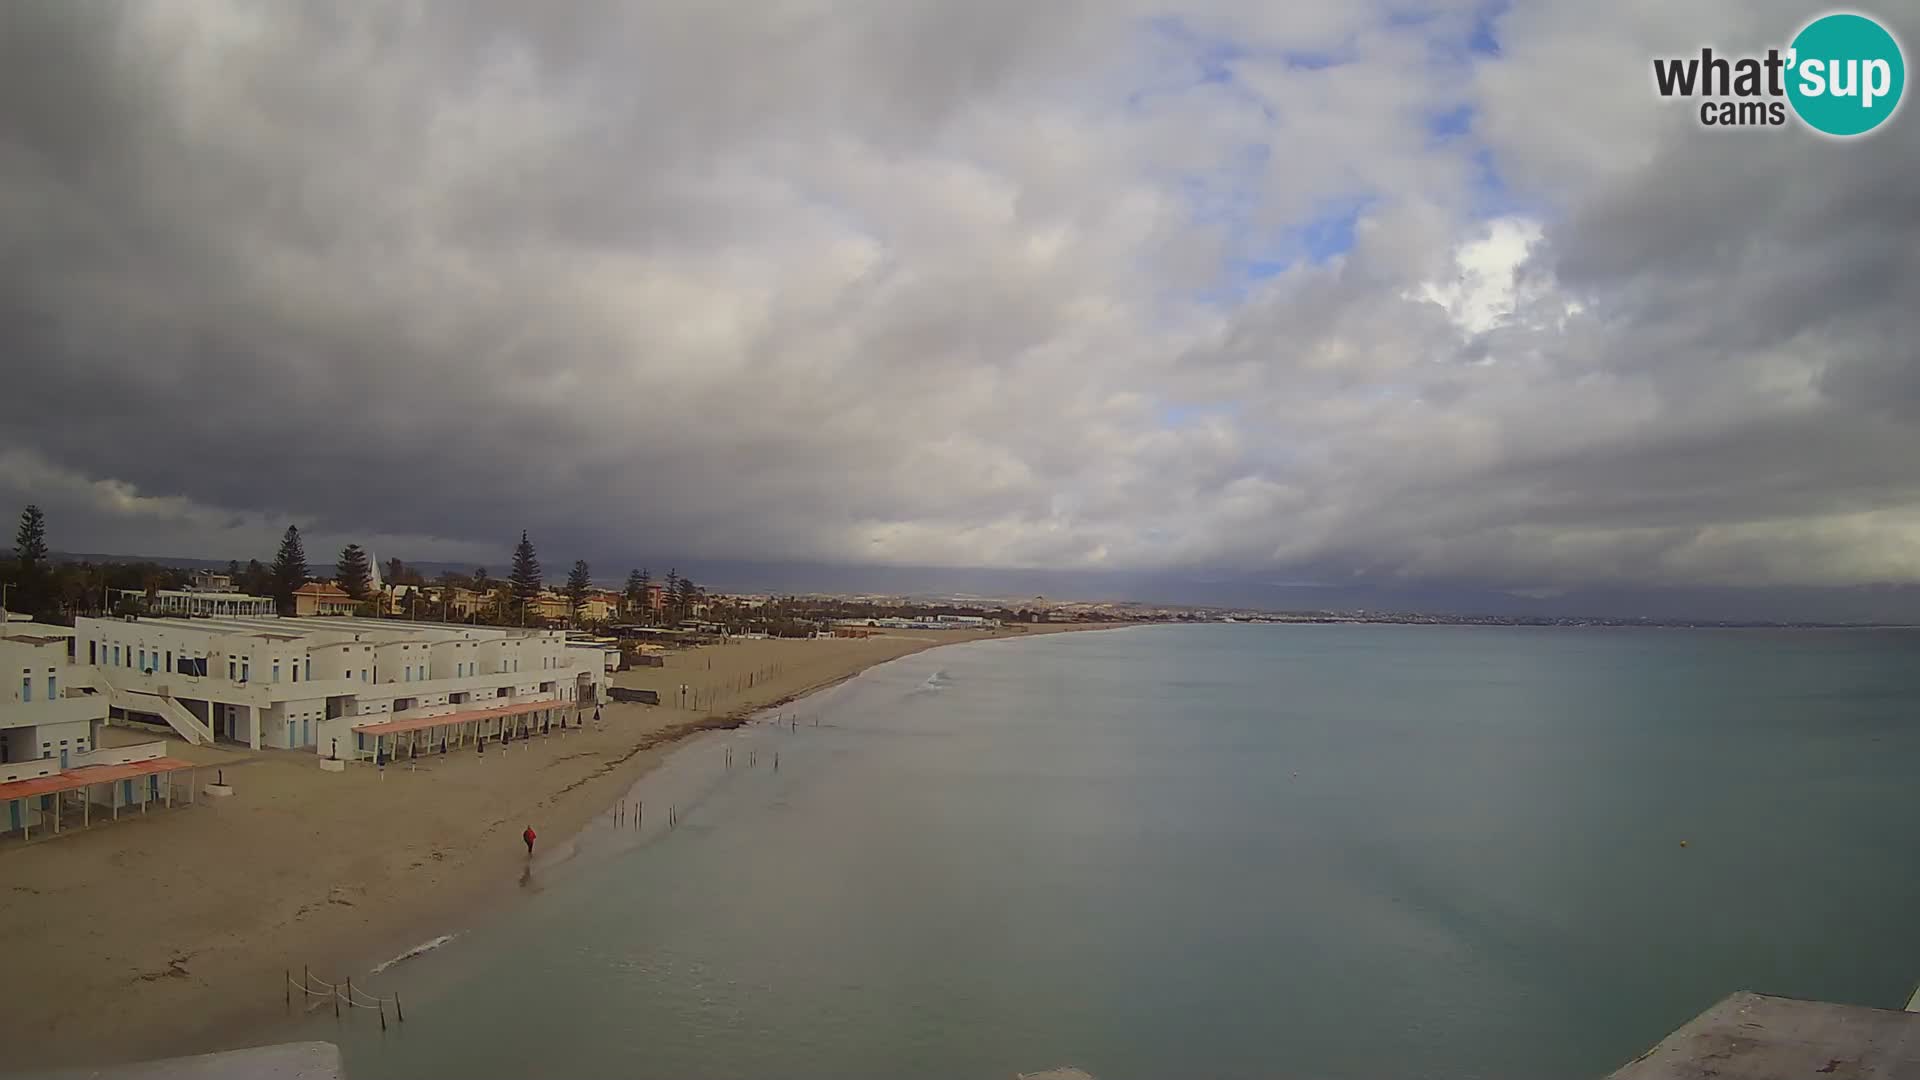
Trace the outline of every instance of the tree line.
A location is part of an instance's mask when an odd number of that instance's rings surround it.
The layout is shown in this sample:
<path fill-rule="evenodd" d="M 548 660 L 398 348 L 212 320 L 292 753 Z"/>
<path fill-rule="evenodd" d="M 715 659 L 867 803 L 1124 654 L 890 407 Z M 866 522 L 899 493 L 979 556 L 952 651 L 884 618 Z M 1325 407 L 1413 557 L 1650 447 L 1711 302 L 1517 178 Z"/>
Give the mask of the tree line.
<path fill-rule="evenodd" d="M 5 608 L 44 621 L 69 623 L 77 615 L 142 614 L 160 591 L 186 589 L 192 572 L 147 561 L 119 562 L 53 561 L 48 550 L 46 514 L 36 505 L 28 505 L 20 514 L 11 558 L 0 563 Z M 453 598 L 461 592 L 477 594 L 479 603 L 463 605 L 457 621 L 499 624 L 545 624 L 532 603 L 546 590 L 541 564 L 530 534 L 523 530 L 504 581 L 494 581 L 484 567 L 467 574 L 449 571 L 438 576 L 439 596 L 396 613 L 404 617 L 454 621 Z M 271 562 L 229 560 L 224 570 L 237 593 L 273 598 L 281 614 L 294 614 L 296 590 L 319 577 L 311 567 L 299 527 L 288 525 Z M 638 567 L 628 574 L 618 618 L 674 626 L 695 616 L 706 594 L 676 569 L 668 571 L 656 609 L 650 572 Z M 359 605 L 361 614 L 386 616 L 384 599 L 374 587 L 372 559 L 360 545 L 349 543 L 336 556 L 331 581 Z M 580 622 L 595 588 L 589 562 L 577 559 L 569 570 L 563 591 L 575 621 Z M 385 584 L 425 588 L 429 583 L 401 559 L 391 557 L 381 568 Z"/>

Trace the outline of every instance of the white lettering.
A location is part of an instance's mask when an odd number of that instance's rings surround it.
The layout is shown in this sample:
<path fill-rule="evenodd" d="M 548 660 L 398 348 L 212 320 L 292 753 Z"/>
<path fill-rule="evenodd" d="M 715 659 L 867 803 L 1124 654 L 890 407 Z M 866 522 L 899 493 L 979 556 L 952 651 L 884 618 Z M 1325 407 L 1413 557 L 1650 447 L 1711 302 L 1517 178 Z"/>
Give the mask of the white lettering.
<path fill-rule="evenodd" d="M 1864 75 L 1862 82 L 1862 108 L 1870 108 L 1875 97 L 1885 97 L 1891 86 L 1890 64 L 1884 59 L 1866 60 Z"/>
<path fill-rule="evenodd" d="M 1829 60 L 1829 88 L 1832 95 L 1838 97 L 1854 96 L 1858 93 L 1859 83 L 1858 60 L 1849 59 L 1843 62 L 1836 60 Z M 1844 81 L 1841 74 L 1845 75 Z"/>
<path fill-rule="evenodd" d="M 1799 67 L 1803 95 L 1811 97 L 1820 97 L 1826 93 L 1825 75 L 1824 71 L 1825 61 L 1811 58 L 1800 63 Z"/>

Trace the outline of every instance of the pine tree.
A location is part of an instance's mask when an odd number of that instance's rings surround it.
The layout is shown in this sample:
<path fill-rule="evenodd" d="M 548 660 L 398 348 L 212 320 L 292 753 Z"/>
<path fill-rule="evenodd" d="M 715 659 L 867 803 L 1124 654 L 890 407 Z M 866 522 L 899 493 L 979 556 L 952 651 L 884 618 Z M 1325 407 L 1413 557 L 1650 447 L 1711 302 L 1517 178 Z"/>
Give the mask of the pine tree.
<path fill-rule="evenodd" d="M 45 564 L 49 554 L 45 538 L 45 520 L 43 512 L 36 504 L 29 504 L 22 511 L 14 545 L 14 551 L 17 563 L 11 606 L 13 610 L 26 612 L 37 616 L 49 613 L 46 593 L 48 574 Z"/>
<path fill-rule="evenodd" d="M 407 575 L 407 569 L 403 561 L 397 558 L 389 558 L 386 567 L 386 583 L 390 585 L 401 584 Z"/>
<path fill-rule="evenodd" d="M 272 579 L 267 569 L 256 559 L 250 559 L 242 573 L 240 589 L 247 594 L 258 596 L 266 595 L 272 590 Z"/>
<path fill-rule="evenodd" d="M 49 557 L 45 537 L 45 520 L 43 512 L 36 504 L 28 504 L 21 513 L 14 546 L 15 556 L 23 573 L 30 573 Z"/>
<path fill-rule="evenodd" d="M 356 601 L 367 599 L 371 584 L 371 567 L 366 552 L 356 544 L 349 544 L 340 553 L 336 567 L 336 579 L 340 588 Z"/>
<path fill-rule="evenodd" d="M 492 582 L 486 568 L 475 568 L 468 586 L 475 592 L 484 594 L 490 592 L 492 588 Z"/>
<path fill-rule="evenodd" d="M 291 614 L 294 609 L 293 593 L 308 580 L 309 571 L 303 544 L 297 526 L 289 525 L 283 537 L 271 570 L 274 594 L 279 603 L 283 613 Z"/>
<path fill-rule="evenodd" d="M 651 625 L 653 613 L 652 598 L 652 587 L 649 569 L 643 567 L 639 574 L 640 588 L 639 607 L 643 620 L 647 625 Z"/>
<path fill-rule="evenodd" d="M 586 603 L 592 584 L 589 564 L 583 560 L 576 560 L 567 578 L 566 591 L 572 612 L 577 616 Z"/>
<path fill-rule="evenodd" d="M 227 565 L 226 574 L 229 579 L 230 585 L 235 585 L 239 582 L 241 571 L 240 565 L 237 560 L 230 560 Z"/>
<path fill-rule="evenodd" d="M 698 591 L 690 578 L 682 577 L 678 583 L 677 606 L 683 618 L 692 617 L 698 598 Z"/>
<path fill-rule="evenodd" d="M 510 578 L 513 594 L 523 605 L 538 595 L 543 587 L 542 572 L 534 547 L 523 529 L 522 537 L 514 551 Z"/>
<path fill-rule="evenodd" d="M 677 602 L 679 577 L 676 568 L 671 568 L 664 582 L 663 597 L 664 615 L 668 624 L 672 625 L 678 622 Z"/>
<path fill-rule="evenodd" d="M 646 582 L 641 570 L 633 569 L 627 578 L 624 594 L 626 610 L 629 618 L 643 606 L 646 590 Z"/>

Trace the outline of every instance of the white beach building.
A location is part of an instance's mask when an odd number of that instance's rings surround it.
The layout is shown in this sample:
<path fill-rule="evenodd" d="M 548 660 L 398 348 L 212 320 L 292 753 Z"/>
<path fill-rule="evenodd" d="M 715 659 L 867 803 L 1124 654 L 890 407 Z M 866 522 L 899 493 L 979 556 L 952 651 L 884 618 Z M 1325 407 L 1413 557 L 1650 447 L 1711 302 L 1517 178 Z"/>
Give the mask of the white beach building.
<path fill-rule="evenodd" d="M 6 673 L 4 692 L 0 692 L 0 834 L 31 839 L 37 829 L 59 834 L 63 824 L 80 827 L 117 818 L 124 807 L 144 813 L 150 805 L 174 805 L 177 777 L 194 769 L 191 763 L 165 756 L 165 742 L 156 740 L 135 745 L 101 747 L 99 737 L 108 717 L 108 698 L 99 689 L 92 670 L 72 662 L 73 629 L 6 619 L 0 621 L 0 671 Z M 191 800 L 192 780 L 189 776 L 186 800 Z"/>
<path fill-rule="evenodd" d="M 95 692 L 91 671 L 74 666 L 70 653 L 72 629 L 29 622 L 10 621 L 0 625 L 0 671 L 6 674 L 5 693 L 0 695 L 0 765 L 49 760 L 51 768 L 66 768 L 74 755 L 94 749 L 99 728 L 107 718 L 106 699 Z M 0 782 L 24 771 L 0 768 Z"/>
<path fill-rule="evenodd" d="M 608 678 L 601 654 L 568 645 L 564 631 L 411 622 L 342 616 L 287 618 L 262 616 L 199 618 L 83 618 L 76 621 L 75 657 L 94 671 L 116 715 L 163 722 L 193 742 L 227 740 L 257 748 L 310 749 L 323 756 L 364 757 L 393 749 L 384 739 L 407 734 L 410 745 L 425 731 L 443 738 L 498 734 L 509 726 L 542 727 L 560 722 L 569 710 L 601 701 Z"/>

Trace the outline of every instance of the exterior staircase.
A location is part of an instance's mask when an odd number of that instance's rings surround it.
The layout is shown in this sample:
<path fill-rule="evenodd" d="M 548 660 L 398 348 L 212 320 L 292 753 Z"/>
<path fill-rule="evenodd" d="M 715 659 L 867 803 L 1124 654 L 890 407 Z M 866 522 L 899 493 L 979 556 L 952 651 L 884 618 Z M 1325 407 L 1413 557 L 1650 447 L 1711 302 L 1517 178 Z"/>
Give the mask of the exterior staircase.
<path fill-rule="evenodd" d="M 164 687 L 159 688 L 157 693 L 122 688 L 103 676 L 100 681 L 105 684 L 111 706 L 129 712 L 136 712 L 160 717 L 183 739 L 194 745 L 208 745 L 214 742 L 212 729 L 167 693 Z"/>

